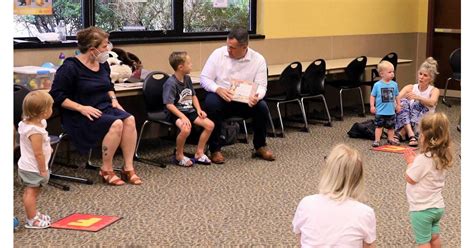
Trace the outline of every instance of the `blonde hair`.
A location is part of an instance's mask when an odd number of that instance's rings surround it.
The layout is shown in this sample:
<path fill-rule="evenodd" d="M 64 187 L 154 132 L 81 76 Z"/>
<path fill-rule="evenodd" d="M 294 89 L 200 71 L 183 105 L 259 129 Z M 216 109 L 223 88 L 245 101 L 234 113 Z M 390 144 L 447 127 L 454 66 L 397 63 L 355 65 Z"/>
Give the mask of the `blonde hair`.
<path fill-rule="evenodd" d="M 78 47 L 81 53 L 86 53 L 88 49 L 92 47 L 97 48 L 98 48 L 103 41 L 109 37 L 109 34 L 100 28 L 98 27 L 92 26 L 85 29 L 83 29 L 77 32 L 76 37 L 77 37 Z"/>
<path fill-rule="evenodd" d="M 180 51 L 176 52 L 172 52 L 169 57 L 169 62 L 172 68 L 176 71 L 178 68 L 178 66 L 183 64 L 186 62 L 187 52 L 183 51 Z"/>
<path fill-rule="evenodd" d="M 432 57 L 428 57 L 420 66 L 418 72 L 422 71 L 420 70 L 425 70 L 429 74 L 431 78 L 431 82 L 435 82 L 434 81 L 436 77 L 439 73 L 437 68 L 438 66 L 438 62 Z"/>
<path fill-rule="evenodd" d="M 50 94 L 44 91 L 40 90 L 36 90 L 28 93 L 25 97 L 23 101 L 22 110 L 22 119 L 28 121 L 34 118 L 37 118 L 48 110 L 51 109 L 54 101 Z"/>
<path fill-rule="evenodd" d="M 333 199 L 342 201 L 348 198 L 352 198 L 356 200 L 362 200 L 364 192 L 363 173 L 363 165 L 360 153 L 356 150 L 344 144 L 337 144 L 331 151 L 328 157 L 327 157 L 325 166 L 322 172 L 321 179 L 319 185 L 319 192 L 328 196 Z"/>
<path fill-rule="evenodd" d="M 452 161 L 453 157 L 451 149 L 451 140 L 449 128 L 450 123 L 448 117 L 443 113 L 438 112 L 434 113 L 426 114 L 422 119 L 420 123 L 420 135 L 422 135 L 421 140 L 420 152 L 425 154 L 425 157 L 427 152 L 430 152 L 432 157 L 435 162 L 436 168 L 440 170 L 445 169 L 452 166 Z"/>
<path fill-rule="evenodd" d="M 389 68 L 394 68 L 393 64 L 390 62 L 386 60 L 382 60 L 377 66 L 377 71 L 380 75 L 381 73 L 381 72 Z"/>

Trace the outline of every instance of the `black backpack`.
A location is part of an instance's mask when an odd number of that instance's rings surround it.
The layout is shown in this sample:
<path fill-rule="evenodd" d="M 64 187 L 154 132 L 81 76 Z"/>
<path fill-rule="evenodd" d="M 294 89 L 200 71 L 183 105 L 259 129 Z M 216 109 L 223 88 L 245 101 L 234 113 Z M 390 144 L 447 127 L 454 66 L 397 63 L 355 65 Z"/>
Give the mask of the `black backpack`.
<path fill-rule="evenodd" d="M 220 144 L 223 146 L 231 145 L 235 143 L 236 143 L 240 129 L 239 123 L 238 123 L 234 121 L 223 121 L 221 127 L 219 139 L 220 139 Z"/>
<path fill-rule="evenodd" d="M 375 121 L 373 120 L 369 120 L 362 122 L 358 123 L 354 123 L 350 130 L 346 133 L 352 138 L 357 138 L 373 140 L 375 139 Z"/>

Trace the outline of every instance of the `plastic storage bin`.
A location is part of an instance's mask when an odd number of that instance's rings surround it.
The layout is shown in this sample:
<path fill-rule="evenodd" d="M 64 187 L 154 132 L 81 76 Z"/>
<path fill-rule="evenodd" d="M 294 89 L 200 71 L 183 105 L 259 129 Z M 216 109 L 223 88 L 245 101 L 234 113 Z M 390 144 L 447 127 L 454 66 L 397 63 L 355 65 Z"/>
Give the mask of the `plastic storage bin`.
<path fill-rule="evenodd" d="M 50 89 L 53 81 L 56 70 L 52 68 L 47 68 L 35 66 L 25 66 L 21 67 L 14 67 L 14 84 L 21 84 L 27 87 L 32 90 L 39 89 Z"/>

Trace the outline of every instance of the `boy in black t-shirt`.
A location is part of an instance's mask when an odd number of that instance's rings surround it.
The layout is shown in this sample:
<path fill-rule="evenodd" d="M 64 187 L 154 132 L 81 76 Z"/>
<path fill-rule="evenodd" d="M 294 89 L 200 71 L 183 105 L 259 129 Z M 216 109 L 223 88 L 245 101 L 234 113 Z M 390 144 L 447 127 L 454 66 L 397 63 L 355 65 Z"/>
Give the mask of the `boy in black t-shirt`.
<path fill-rule="evenodd" d="M 176 151 L 174 159 L 175 164 L 187 167 L 191 166 L 195 163 L 211 165 L 211 161 L 204 153 L 204 148 L 214 128 L 214 124 L 211 120 L 207 118 L 207 114 L 201 109 L 198 99 L 193 88 L 191 79 L 189 75 L 192 69 L 191 57 L 185 52 L 173 52 L 169 57 L 169 62 L 175 72 L 164 84 L 163 89 L 163 101 L 168 111 L 168 117 L 170 121 L 176 124 L 180 131 L 176 139 Z M 192 123 L 205 128 L 200 136 L 194 159 L 190 159 L 184 155 L 184 144 L 191 131 Z"/>

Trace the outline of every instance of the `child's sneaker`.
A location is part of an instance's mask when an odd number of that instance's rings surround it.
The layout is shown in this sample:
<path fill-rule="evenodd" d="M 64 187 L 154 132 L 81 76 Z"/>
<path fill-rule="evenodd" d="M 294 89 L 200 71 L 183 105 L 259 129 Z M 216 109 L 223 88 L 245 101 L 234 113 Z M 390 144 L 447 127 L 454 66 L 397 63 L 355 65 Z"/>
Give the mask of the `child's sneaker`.
<path fill-rule="evenodd" d="M 14 231 L 17 231 L 19 229 L 19 225 L 20 225 L 19 221 L 17 217 L 14 217 L 13 221 L 14 223 Z"/>
<path fill-rule="evenodd" d="M 40 219 L 38 216 L 35 216 L 34 218 L 30 220 L 28 218 L 26 221 L 25 228 L 32 229 L 41 229 L 48 228 L 50 225 L 50 223 L 51 222 Z"/>
<path fill-rule="evenodd" d="M 380 145 L 380 141 L 375 141 L 372 143 L 372 147 L 379 147 Z"/>
<path fill-rule="evenodd" d="M 42 220 L 46 221 L 47 222 L 51 222 L 51 217 L 49 215 L 43 214 L 38 211 L 37 212 L 36 216 L 37 216 Z"/>

